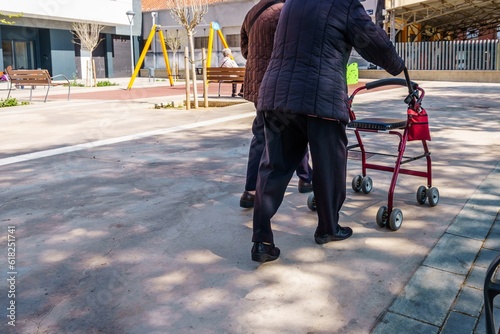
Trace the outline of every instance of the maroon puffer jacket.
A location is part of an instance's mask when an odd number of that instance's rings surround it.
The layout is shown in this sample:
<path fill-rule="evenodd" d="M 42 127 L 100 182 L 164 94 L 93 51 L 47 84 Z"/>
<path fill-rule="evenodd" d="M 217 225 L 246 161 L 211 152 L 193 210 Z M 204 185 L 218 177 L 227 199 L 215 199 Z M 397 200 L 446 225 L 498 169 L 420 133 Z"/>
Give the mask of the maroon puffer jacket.
<path fill-rule="evenodd" d="M 249 27 L 250 22 L 262 7 L 274 0 L 262 0 L 249 10 L 243 22 L 241 30 L 241 51 L 244 58 L 247 59 L 244 86 L 244 98 L 249 101 L 257 103 L 259 88 L 270 58 L 272 51 L 274 39 L 274 34 L 282 7 L 284 3 L 277 3 L 264 10 L 254 22 L 253 26 Z"/>

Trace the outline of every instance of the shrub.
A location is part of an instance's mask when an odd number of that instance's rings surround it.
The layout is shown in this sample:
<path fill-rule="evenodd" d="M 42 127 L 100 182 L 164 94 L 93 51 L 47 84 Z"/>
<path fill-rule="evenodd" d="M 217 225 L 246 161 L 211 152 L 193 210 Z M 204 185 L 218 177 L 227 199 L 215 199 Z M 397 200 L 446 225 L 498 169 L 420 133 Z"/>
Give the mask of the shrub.
<path fill-rule="evenodd" d="M 73 87 L 84 87 L 85 85 L 81 83 L 80 83 L 75 80 L 75 81 L 70 82 L 70 85 Z"/>
<path fill-rule="evenodd" d="M 8 98 L 4 100 L 2 98 L 0 101 L 0 107 L 9 107 L 21 105 L 28 105 L 31 103 L 24 101 L 20 102 L 15 98 Z"/>
<path fill-rule="evenodd" d="M 97 83 L 97 87 L 116 86 L 118 85 L 117 83 L 113 83 L 108 80 L 104 80 L 106 81 L 98 81 Z"/>

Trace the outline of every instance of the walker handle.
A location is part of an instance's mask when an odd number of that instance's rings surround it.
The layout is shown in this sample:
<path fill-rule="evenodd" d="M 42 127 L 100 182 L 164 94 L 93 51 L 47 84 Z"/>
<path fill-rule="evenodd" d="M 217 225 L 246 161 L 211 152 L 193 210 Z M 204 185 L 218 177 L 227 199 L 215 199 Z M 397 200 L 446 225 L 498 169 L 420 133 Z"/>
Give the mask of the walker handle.
<path fill-rule="evenodd" d="M 406 82 L 408 89 L 409 95 L 405 98 L 404 102 L 409 105 L 411 103 L 415 100 L 417 100 L 421 101 L 421 97 L 419 100 L 418 93 L 419 93 L 418 89 L 418 85 L 412 88 L 412 86 L 408 71 L 406 67 L 404 69 L 404 73 Z"/>
<path fill-rule="evenodd" d="M 365 88 L 368 90 L 384 86 L 392 85 L 405 86 L 412 87 L 414 91 L 417 88 L 418 84 L 414 82 L 411 81 L 411 86 L 409 86 L 406 80 L 407 79 L 399 78 L 385 78 L 387 79 L 382 79 L 371 82 L 365 84 Z"/>
<path fill-rule="evenodd" d="M 404 69 L 404 74 L 405 78 L 391 78 L 383 79 L 367 83 L 364 87 L 368 90 L 383 86 L 392 85 L 407 86 L 409 94 L 404 101 L 407 105 L 413 101 L 413 98 L 418 98 L 418 84 L 410 80 L 408 71 L 406 67 Z"/>
<path fill-rule="evenodd" d="M 412 84 L 410 79 L 408 70 L 407 69 L 405 65 L 404 70 L 404 74 L 406 82 L 407 88 L 408 86 L 408 91 L 410 95 L 413 94 L 413 93 L 416 88 L 416 87 L 412 89 Z"/>

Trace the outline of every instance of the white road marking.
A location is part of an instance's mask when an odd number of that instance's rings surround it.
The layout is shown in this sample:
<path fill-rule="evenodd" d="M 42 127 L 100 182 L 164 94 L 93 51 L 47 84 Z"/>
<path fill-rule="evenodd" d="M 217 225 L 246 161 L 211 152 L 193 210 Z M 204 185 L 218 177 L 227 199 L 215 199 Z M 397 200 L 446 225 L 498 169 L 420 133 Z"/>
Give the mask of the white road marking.
<path fill-rule="evenodd" d="M 6 158 L 0 159 L 0 166 L 3 166 L 20 162 L 28 161 L 67 153 L 74 152 L 97 147 L 116 144 L 139 139 L 161 135 L 177 132 L 184 130 L 207 126 L 255 116 L 255 111 L 243 114 L 224 117 L 211 120 L 194 123 L 162 129 L 145 132 L 132 135 L 118 137 L 80 144 L 31 153 L 24 154 Z"/>

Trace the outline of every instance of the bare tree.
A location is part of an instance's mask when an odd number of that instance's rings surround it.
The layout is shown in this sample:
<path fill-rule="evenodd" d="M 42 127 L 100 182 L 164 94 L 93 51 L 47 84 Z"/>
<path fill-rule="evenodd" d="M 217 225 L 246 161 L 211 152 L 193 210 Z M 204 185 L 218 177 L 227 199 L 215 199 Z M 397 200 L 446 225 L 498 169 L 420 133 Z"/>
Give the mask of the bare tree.
<path fill-rule="evenodd" d="M 73 30 L 72 32 L 75 37 L 72 42 L 79 45 L 84 49 L 89 51 L 89 69 L 87 77 L 93 78 L 95 69 L 93 63 L 92 55 L 94 51 L 102 40 L 100 37 L 100 32 L 106 27 L 96 23 L 92 23 L 76 22 L 72 24 Z"/>
<path fill-rule="evenodd" d="M 194 56 L 194 28 L 202 21 L 203 17 L 208 11 L 208 0 L 169 0 L 172 8 L 170 12 L 172 17 L 186 30 L 189 46 L 190 54 L 189 59 L 191 67 L 191 76 L 193 79 L 193 83 L 194 105 L 196 109 L 198 107 L 196 81 L 196 72 Z"/>
<path fill-rule="evenodd" d="M 175 78 L 178 77 L 179 73 L 179 68 L 177 58 L 177 53 L 180 49 L 182 45 L 183 41 L 183 39 L 179 36 L 178 31 L 175 35 L 172 31 L 167 31 L 166 35 L 165 40 L 166 45 L 172 50 L 174 62 L 173 61 L 174 74 Z"/>

